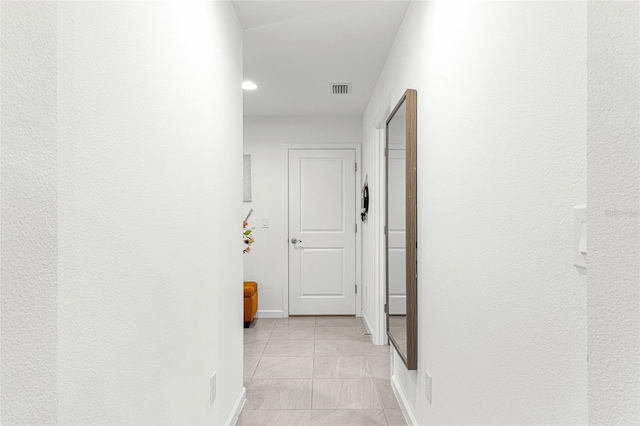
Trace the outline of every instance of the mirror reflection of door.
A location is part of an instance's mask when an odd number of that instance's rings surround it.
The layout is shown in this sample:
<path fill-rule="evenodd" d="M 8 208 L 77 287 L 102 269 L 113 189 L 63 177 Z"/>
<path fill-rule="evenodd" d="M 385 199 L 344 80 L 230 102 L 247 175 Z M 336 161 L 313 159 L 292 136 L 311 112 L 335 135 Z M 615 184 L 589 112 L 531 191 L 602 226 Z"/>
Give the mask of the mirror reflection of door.
<path fill-rule="evenodd" d="M 389 315 L 400 316 L 406 315 L 406 251 L 405 242 L 406 238 L 405 213 L 405 202 L 406 150 L 400 145 L 391 145 L 388 152 L 389 170 L 389 282 Z"/>
<path fill-rule="evenodd" d="M 393 120 L 389 123 L 388 134 L 389 142 L 387 155 L 388 167 L 388 278 L 388 291 L 389 331 L 396 343 L 406 352 L 407 343 L 406 320 L 407 309 L 406 296 L 406 148 L 405 144 L 406 136 L 406 102 L 395 114 Z"/>

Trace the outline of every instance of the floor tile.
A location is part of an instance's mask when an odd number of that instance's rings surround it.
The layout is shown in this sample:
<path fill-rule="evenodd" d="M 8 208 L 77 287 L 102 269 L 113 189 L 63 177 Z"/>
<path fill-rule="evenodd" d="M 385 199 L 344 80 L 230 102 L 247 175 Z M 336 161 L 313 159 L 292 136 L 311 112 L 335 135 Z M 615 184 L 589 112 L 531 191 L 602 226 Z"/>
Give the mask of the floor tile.
<path fill-rule="evenodd" d="M 266 318 L 258 319 L 254 328 L 244 330 L 244 347 L 245 353 L 243 383 L 247 390 L 247 401 L 237 425 L 353 425 L 361 426 L 394 424 L 405 426 L 404 419 L 390 384 L 389 346 L 372 345 L 370 337 L 362 335 L 365 329 L 361 318 L 342 316 L 332 317 L 293 317 L 277 319 Z"/>
<path fill-rule="evenodd" d="M 278 319 L 274 318 L 257 318 L 253 326 L 250 330 L 268 329 L 272 329 L 275 325 Z"/>
<path fill-rule="evenodd" d="M 362 325 L 362 319 L 354 316 L 328 316 L 324 317 L 317 317 L 315 323 L 316 327 L 356 327 Z"/>
<path fill-rule="evenodd" d="M 313 379 L 313 386 L 312 409 L 381 409 L 382 406 L 380 402 L 374 385 L 372 379 Z"/>
<path fill-rule="evenodd" d="M 364 331 L 360 333 L 360 337 L 357 339 L 364 343 L 372 344 L 371 337 L 370 335 L 366 335 Z"/>
<path fill-rule="evenodd" d="M 313 378 L 364 378 L 367 370 L 367 362 L 365 357 L 326 357 L 316 356 L 314 358 L 313 369 Z"/>
<path fill-rule="evenodd" d="M 314 317 L 290 317 L 278 319 L 275 326 L 277 327 L 290 326 L 315 326 L 316 318 Z"/>
<path fill-rule="evenodd" d="M 321 340 L 359 340 L 362 336 L 361 332 L 355 327 L 315 327 L 315 338 Z"/>
<path fill-rule="evenodd" d="M 385 357 L 389 358 L 390 345 L 374 345 L 370 340 L 366 342 L 361 342 L 364 349 L 364 353 L 366 357 Z"/>
<path fill-rule="evenodd" d="M 364 354 L 362 343 L 360 341 L 342 340 L 315 340 L 315 345 L 314 356 L 338 357 L 343 356 L 363 356 Z"/>
<path fill-rule="evenodd" d="M 254 379 L 265 379 L 269 378 L 276 379 L 301 378 L 312 378 L 314 361 L 314 357 L 269 357 L 263 356 L 260 360 L 259 364 L 253 376 Z"/>
<path fill-rule="evenodd" d="M 240 416 L 236 425 L 239 426 L 268 426 L 266 425 L 281 426 L 285 425 L 290 426 L 306 426 L 310 425 L 311 417 L 311 410 L 250 410 L 244 409 Z"/>
<path fill-rule="evenodd" d="M 245 341 L 266 339 L 270 338 L 273 328 L 265 328 L 263 329 L 244 329 L 244 339 Z"/>
<path fill-rule="evenodd" d="M 294 326 L 292 327 L 286 326 L 288 327 L 275 327 L 270 337 L 272 339 L 277 339 L 279 340 L 284 339 L 295 340 L 314 339 L 315 332 L 314 334 L 315 329 L 313 326 L 309 327 Z"/>
<path fill-rule="evenodd" d="M 260 360 L 260 357 L 246 357 L 244 358 L 243 367 L 243 377 L 246 378 L 251 378 L 253 375 Z"/>
<path fill-rule="evenodd" d="M 385 414 L 387 418 L 388 426 L 407 426 L 407 423 L 401 410 L 397 409 L 398 410 L 385 410 Z"/>
<path fill-rule="evenodd" d="M 260 339 L 256 340 L 250 340 L 244 342 L 244 357 L 258 357 L 262 356 L 262 354 L 267 344 L 268 340 L 264 339 Z"/>
<path fill-rule="evenodd" d="M 263 356 L 272 357 L 309 357 L 313 356 L 314 350 L 314 340 L 277 340 L 271 339 L 267 344 L 263 354 Z"/>
<path fill-rule="evenodd" d="M 276 409 L 311 409 L 312 379 L 252 379 L 247 390 L 247 400 L 245 404 L 245 409 L 249 410 L 254 409 L 265 409 L 269 410 Z"/>
<path fill-rule="evenodd" d="M 400 409 L 398 402 L 394 393 L 389 379 L 374 379 L 374 385 L 378 393 L 378 396 L 384 409 Z"/>
<path fill-rule="evenodd" d="M 342 426 L 387 426 L 387 420 L 384 411 L 380 410 L 311 410 L 311 425 Z"/>
<path fill-rule="evenodd" d="M 367 357 L 367 371 L 366 376 L 373 378 L 385 379 L 389 380 L 391 375 L 390 366 L 390 357 Z"/>

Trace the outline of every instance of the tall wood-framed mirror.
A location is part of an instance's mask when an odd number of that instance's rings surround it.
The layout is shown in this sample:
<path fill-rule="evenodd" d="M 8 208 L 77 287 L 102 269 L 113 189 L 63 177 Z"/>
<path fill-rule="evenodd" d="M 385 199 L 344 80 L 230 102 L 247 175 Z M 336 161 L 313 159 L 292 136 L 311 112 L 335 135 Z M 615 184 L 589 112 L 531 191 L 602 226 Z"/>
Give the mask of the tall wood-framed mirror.
<path fill-rule="evenodd" d="M 417 92 L 409 88 L 398 102 L 386 121 L 386 271 L 386 295 L 387 335 L 409 371 L 417 369 Z"/>

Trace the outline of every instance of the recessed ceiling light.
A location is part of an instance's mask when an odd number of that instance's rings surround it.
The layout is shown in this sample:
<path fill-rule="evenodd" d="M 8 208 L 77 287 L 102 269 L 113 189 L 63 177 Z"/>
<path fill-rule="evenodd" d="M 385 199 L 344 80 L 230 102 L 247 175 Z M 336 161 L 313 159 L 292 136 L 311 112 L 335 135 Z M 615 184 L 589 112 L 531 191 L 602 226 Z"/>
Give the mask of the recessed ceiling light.
<path fill-rule="evenodd" d="M 257 89 L 257 85 L 254 83 L 250 81 L 246 81 L 242 83 L 242 88 L 245 90 L 253 90 Z"/>

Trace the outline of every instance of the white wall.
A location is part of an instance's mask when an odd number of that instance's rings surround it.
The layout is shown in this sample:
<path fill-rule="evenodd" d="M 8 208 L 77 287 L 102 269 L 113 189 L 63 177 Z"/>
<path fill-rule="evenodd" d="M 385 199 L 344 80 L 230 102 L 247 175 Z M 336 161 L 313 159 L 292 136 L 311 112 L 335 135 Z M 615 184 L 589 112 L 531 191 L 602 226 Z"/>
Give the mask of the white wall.
<path fill-rule="evenodd" d="M 372 171 L 375 115 L 397 101 L 406 88 L 418 89 L 418 270 L 419 354 L 418 371 L 408 372 L 396 355 L 394 375 L 418 424 L 584 424 L 587 420 L 587 341 L 586 280 L 573 266 L 573 206 L 586 203 L 586 97 L 587 13 L 586 3 L 554 2 L 412 2 L 363 119 L 365 173 Z M 433 376 L 433 404 L 426 401 L 424 383 L 425 369 Z M 364 310 L 367 315 L 373 314 L 371 302 Z"/>
<path fill-rule="evenodd" d="M 252 203 L 244 203 L 244 208 L 247 213 L 252 207 L 254 211 L 249 224 L 257 227 L 254 231 L 256 241 L 252 246 L 251 254 L 244 255 L 244 279 L 259 282 L 259 316 L 283 316 L 283 286 L 287 284 L 287 272 L 284 267 L 284 249 L 286 242 L 282 239 L 285 228 L 283 206 L 283 186 L 286 166 L 283 160 L 283 144 L 360 144 L 362 140 L 362 122 L 360 117 L 271 117 L 249 116 L 244 119 L 244 153 L 251 156 L 252 178 Z M 260 227 L 260 217 L 268 217 L 270 226 L 266 230 Z"/>
<path fill-rule="evenodd" d="M 636 2 L 589 2 L 589 25 L 588 88 L 589 92 L 588 189 L 588 282 L 589 342 L 589 421 L 593 424 L 637 424 L 640 420 L 640 143 L 640 5 Z"/>
<path fill-rule="evenodd" d="M 3 383 L 2 416 L 5 423 L 118 424 L 224 424 L 242 393 L 242 244 L 240 240 L 242 147 L 242 32 L 230 2 L 113 2 L 3 3 L 3 20 L 14 27 L 8 35 L 3 25 L 2 232 L 2 246 L 3 342 L 19 342 L 2 353 Z M 23 125 L 5 103 L 18 98 L 30 121 Z M 209 376 L 217 370 L 217 400 L 209 407 Z M 8 395 L 22 381 L 21 395 Z M 18 321 L 15 316 L 24 312 L 31 316 Z M 26 48 L 46 41 L 40 50 Z M 13 368 L 22 360 L 26 360 L 24 368 Z M 41 229 L 40 240 L 31 236 Z M 32 211 L 25 221 L 24 208 Z"/>
<path fill-rule="evenodd" d="M 1 406 L 2 424 L 52 424 L 56 422 L 57 370 L 57 165 L 56 128 L 57 92 L 56 59 L 56 4 L 40 2 L 3 2 L 0 6 L 2 10 L 1 49 L 2 54 L 1 83 L 1 128 L 2 136 L 1 219 L 1 318 Z"/>

